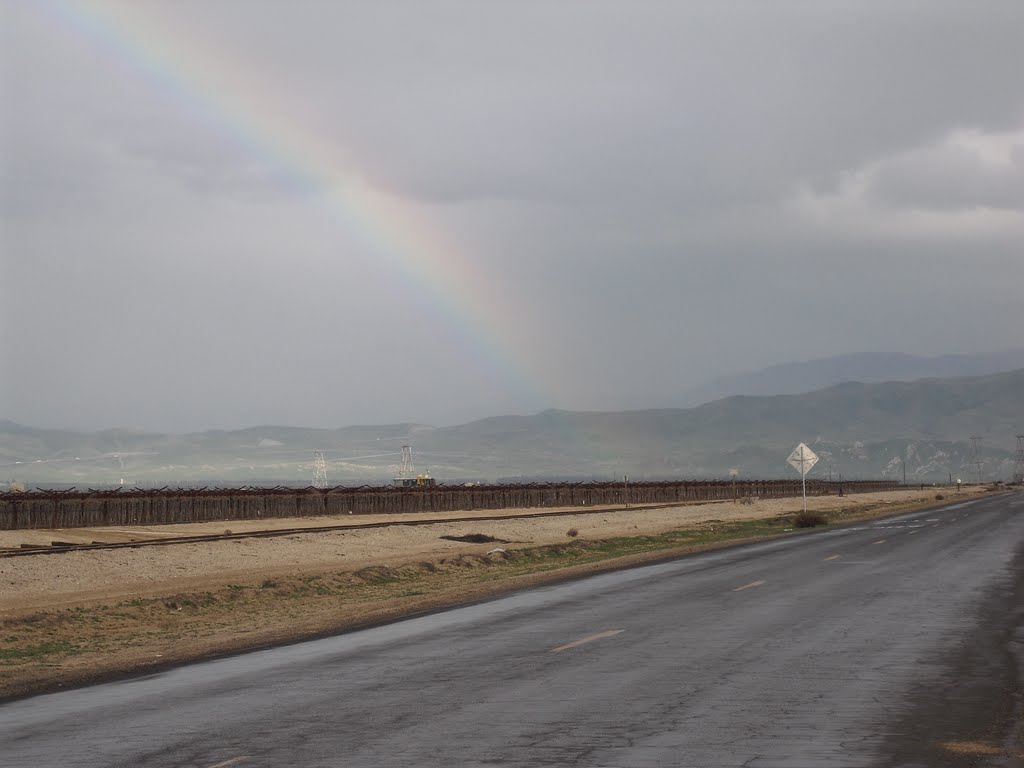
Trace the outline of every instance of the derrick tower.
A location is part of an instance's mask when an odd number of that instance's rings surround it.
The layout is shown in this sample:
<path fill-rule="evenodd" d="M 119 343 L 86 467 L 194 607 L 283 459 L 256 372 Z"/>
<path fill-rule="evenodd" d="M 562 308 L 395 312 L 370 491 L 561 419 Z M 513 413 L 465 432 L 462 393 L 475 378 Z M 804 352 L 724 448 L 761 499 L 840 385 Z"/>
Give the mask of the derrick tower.
<path fill-rule="evenodd" d="M 312 483 L 312 487 L 319 489 L 326 489 L 328 485 L 326 469 L 326 464 L 323 452 L 317 449 L 314 453 L 314 471 Z"/>
<path fill-rule="evenodd" d="M 403 445 L 401 448 L 401 461 L 398 478 L 411 478 L 415 477 L 415 471 L 413 463 L 412 450 L 411 445 Z"/>

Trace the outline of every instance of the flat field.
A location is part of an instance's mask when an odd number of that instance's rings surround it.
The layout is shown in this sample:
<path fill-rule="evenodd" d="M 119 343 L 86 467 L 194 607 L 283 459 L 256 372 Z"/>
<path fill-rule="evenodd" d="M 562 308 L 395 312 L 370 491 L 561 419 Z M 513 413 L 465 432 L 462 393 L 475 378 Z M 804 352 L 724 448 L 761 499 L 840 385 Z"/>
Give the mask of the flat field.
<path fill-rule="evenodd" d="M 335 632 L 530 586 L 759 537 L 794 534 L 793 516 L 802 509 L 800 498 L 645 508 L 584 510 L 558 517 L 518 518 L 513 516 L 540 510 L 505 510 L 508 519 L 318 532 L 316 526 L 409 520 L 409 516 L 375 516 L 211 523 L 153 527 L 0 532 L 0 546 L 57 541 L 121 541 L 274 528 L 309 527 L 310 531 L 271 538 L 251 538 L 147 547 L 0 558 L 0 696 L 18 695 L 205 657 Z M 951 501 L 956 494 L 930 489 L 810 498 L 807 506 L 833 524 Z M 477 543 L 441 538 L 471 535 L 488 540 Z M 473 517 L 473 512 L 428 517 Z M 492 510 L 474 516 L 494 517 Z"/>

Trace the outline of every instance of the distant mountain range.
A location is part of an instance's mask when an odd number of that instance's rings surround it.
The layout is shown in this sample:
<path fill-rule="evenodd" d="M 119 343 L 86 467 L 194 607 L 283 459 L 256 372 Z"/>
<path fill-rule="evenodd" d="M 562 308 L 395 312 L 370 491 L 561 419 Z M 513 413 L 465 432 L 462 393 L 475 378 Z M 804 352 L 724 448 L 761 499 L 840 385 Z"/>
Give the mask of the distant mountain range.
<path fill-rule="evenodd" d="M 886 477 L 925 482 L 975 477 L 969 436 L 980 435 L 985 479 L 1011 477 L 1016 434 L 1024 432 L 1024 369 L 986 376 L 925 379 L 911 382 L 843 383 L 801 395 L 734 396 L 692 408 L 599 413 L 548 410 L 531 416 L 501 416 L 443 428 L 412 424 L 316 429 L 269 426 L 178 435 L 109 430 L 89 434 L 32 428 L 0 421 L 0 479 L 88 486 L 125 482 L 149 485 L 274 483 L 307 485 L 312 479 L 314 451 L 323 450 L 332 484 L 381 483 L 396 474 L 402 444 L 412 445 L 419 469 L 447 482 L 520 478 L 723 477 L 734 467 L 745 477 L 779 477 L 791 472 L 784 458 L 799 441 L 807 442 L 822 457 L 814 476 Z"/>
<path fill-rule="evenodd" d="M 692 406 L 736 395 L 752 395 L 763 396 L 811 392 L 845 382 L 877 383 L 895 381 L 911 381 L 927 378 L 946 378 L 980 376 L 1024 368 L 1024 348 L 985 354 L 952 354 L 933 357 L 924 357 L 900 353 L 859 353 L 799 362 L 788 362 L 751 372 L 719 377 L 687 393 L 681 401 L 683 405 Z"/>

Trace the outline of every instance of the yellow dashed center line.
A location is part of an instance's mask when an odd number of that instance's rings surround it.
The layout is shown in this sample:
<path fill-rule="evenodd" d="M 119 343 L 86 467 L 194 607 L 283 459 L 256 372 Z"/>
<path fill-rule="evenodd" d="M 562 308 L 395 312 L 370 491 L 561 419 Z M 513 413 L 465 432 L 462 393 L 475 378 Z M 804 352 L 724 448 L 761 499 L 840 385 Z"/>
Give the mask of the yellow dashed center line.
<path fill-rule="evenodd" d="M 822 559 L 825 561 L 830 561 L 832 560 L 839 559 L 841 556 L 837 554 L 826 557 Z"/>
<path fill-rule="evenodd" d="M 873 543 L 876 545 L 886 543 L 887 539 L 882 539 L 875 542 Z"/>
<path fill-rule="evenodd" d="M 746 589 L 758 587 L 764 584 L 766 582 L 763 580 L 758 580 L 742 586 L 736 588 L 731 591 L 736 592 L 746 590 Z"/>
<path fill-rule="evenodd" d="M 550 649 L 548 653 L 558 653 L 597 640 L 617 635 L 625 631 L 621 629 L 606 631 L 582 638 L 578 640 Z"/>

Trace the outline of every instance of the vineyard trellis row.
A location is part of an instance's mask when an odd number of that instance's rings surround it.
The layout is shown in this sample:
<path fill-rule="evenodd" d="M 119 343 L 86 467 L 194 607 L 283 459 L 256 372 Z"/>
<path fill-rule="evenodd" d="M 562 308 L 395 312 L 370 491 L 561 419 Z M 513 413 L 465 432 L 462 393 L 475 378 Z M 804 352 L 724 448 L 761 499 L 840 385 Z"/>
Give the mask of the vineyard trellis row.
<path fill-rule="evenodd" d="M 0 530 L 166 524 L 332 515 L 398 514 L 527 508 L 580 507 L 600 505 L 643 504 L 726 500 L 738 497 L 775 498 L 798 496 L 802 493 L 799 480 L 730 481 L 635 482 L 530 483 L 497 485 L 440 485 L 420 488 L 370 487 L 298 488 L 188 489 L 40 490 L 0 494 Z M 896 481 L 866 480 L 835 482 L 816 480 L 807 483 L 808 496 L 887 491 L 900 487 Z"/>

